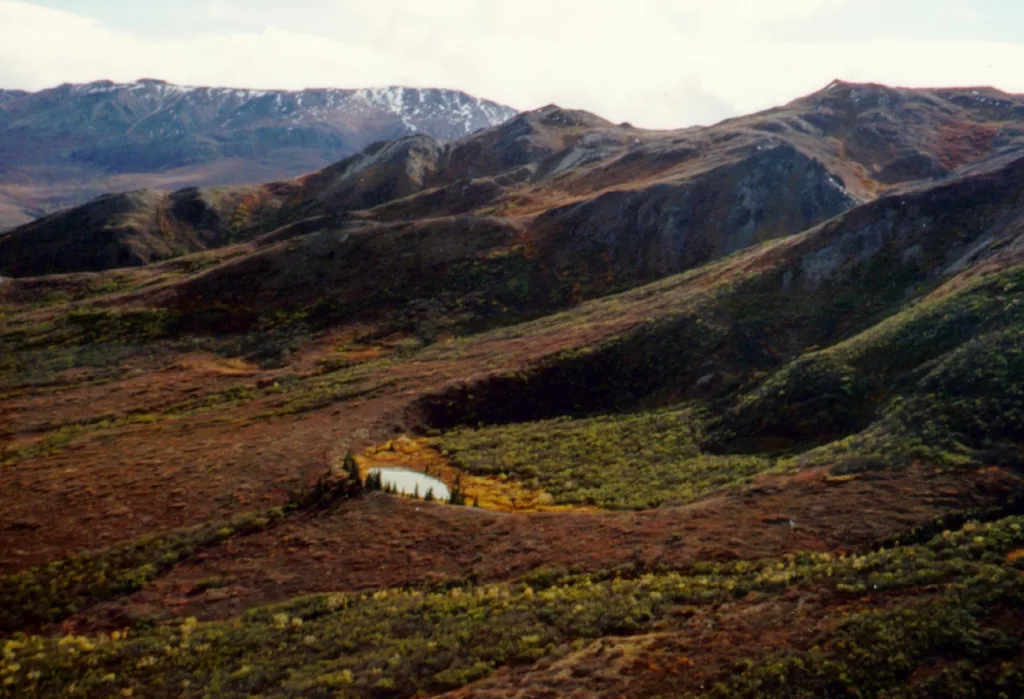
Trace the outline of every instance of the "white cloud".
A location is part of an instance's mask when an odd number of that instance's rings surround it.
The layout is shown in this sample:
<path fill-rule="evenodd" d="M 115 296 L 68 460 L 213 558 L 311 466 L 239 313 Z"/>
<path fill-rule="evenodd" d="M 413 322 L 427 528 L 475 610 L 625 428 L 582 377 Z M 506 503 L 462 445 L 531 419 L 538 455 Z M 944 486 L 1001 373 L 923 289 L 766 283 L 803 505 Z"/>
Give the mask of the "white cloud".
<path fill-rule="evenodd" d="M 994 84 L 1006 90 L 1024 91 L 1024 45 L 980 41 L 832 42 L 817 36 L 813 43 L 777 39 L 780 29 L 795 21 L 817 19 L 825 29 L 840 0 L 632 0 L 519 0 L 510 3 L 493 0 L 312 0 L 275 11 L 268 5 L 260 11 L 268 24 L 261 31 L 206 33 L 188 37 L 152 39 L 107 27 L 89 18 L 13 0 L 0 0 L 0 86 L 36 89 L 68 81 L 159 77 L 179 83 L 288 88 L 398 84 L 459 88 L 521 108 L 533 108 L 549 102 L 587 109 L 616 121 L 629 120 L 640 126 L 667 127 L 704 123 L 778 104 L 825 85 L 832 78 L 918 86 L 950 84 Z M 219 25 L 241 12 L 255 13 L 259 3 L 216 0 L 202 4 Z"/>
<path fill-rule="evenodd" d="M 211 0 L 206 7 L 206 12 L 209 17 L 214 18 L 224 18 L 229 16 L 229 4 L 221 0 Z"/>

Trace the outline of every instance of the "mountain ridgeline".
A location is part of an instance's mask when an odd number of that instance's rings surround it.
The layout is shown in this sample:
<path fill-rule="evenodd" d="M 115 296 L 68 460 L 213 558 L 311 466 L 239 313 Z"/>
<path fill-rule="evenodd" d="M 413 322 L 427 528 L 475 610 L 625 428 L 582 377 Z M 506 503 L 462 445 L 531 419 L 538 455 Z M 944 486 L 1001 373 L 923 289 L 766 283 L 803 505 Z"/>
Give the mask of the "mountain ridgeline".
<path fill-rule="evenodd" d="M 234 243 L 254 242 L 270 264 L 284 251 L 267 244 L 298 229 L 320 246 L 349 245 L 354 234 L 450 217 L 501 218 L 538 267 L 534 287 L 544 296 L 578 300 L 682 271 L 757 243 L 793 234 L 902 187 L 951 178 L 1017 151 L 1024 140 L 1020 99 L 986 90 L 916 91 L 837 83 L 823 91 L 776 109 L 709 127 L 658 133 L 610 123 L 587 113 L 547 107 L 454 141 L 444 142 L 424 134 L 379 143 L 312 175 L 266 185 L 110 195 L 75 209 L 52 215 L 0 236 L 0 272 L 14 276 L 90 271 L 155 262 Z M 345 252 L 332 258 L 343 275 Z M 254 100 L 276 100 L 280 95 L 269 94 Z"/>
<path fill-rule="evenodd" d="M 295 176 L 322 167 L 376 142 L 421 132 L 443 140 L 454 139 L 512 118 L 516 110 L 454 90 L 393 87 L 357 89 L 262 90 L 182 86 L 149 79 L 130 83 L 99 82 L 62 86 L 37 92 L 0 91 L 0 229 L 62 206 L 79 204 L 99 193 L 151 186 L 173 187 L 251 183 Z"/>

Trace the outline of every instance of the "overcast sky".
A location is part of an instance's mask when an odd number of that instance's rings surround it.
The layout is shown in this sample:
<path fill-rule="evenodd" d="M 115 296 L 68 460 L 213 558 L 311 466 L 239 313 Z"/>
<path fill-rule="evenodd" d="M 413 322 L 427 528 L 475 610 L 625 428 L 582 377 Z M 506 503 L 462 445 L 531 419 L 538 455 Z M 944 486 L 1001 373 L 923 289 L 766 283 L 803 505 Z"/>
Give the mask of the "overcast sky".
<path fill-rule="evenodd" d="M 552 102 L 647 127 L 675 127 L 706 123 L 776 105 L 825 86 L 833 78 L 911 86 L 994 85 L 1007 91 L 1024 92 L 1024 0 L 181 0 L 153 2 L 138 0 L 0 0 L 0 87 L 34 89 L 106 78 L 122 82 L 150 76 L 180 83 L 264 88 L 355 87 L 397 84 L 456 88 L 527 110 Z"/>

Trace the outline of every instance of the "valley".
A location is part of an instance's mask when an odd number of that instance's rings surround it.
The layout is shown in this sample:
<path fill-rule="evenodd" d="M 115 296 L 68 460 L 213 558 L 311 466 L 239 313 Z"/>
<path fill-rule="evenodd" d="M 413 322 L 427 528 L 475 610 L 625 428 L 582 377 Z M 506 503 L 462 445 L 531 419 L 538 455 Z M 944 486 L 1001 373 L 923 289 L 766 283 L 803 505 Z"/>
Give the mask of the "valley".
<path fill-rule="evenodd" d="M 0 575 L 3 696 L 70 694 L 88 696 L 704 696 L 1015 696 L 1024 684 L 1019 616 L 1024 565 L 1020 496 L 1024 454 L 1024 97 L 986 89 L 915 90 L 837 82 L 784 106 L 704 128 L 653 132 L 552 105 L 449 141 L 422 134 L 377 143 L 312 174 L 269 183 L 108 195 L 0 234 Z M 375 469 L 408 469 L 438 480 L 465 505 L 364 489 Z"/>

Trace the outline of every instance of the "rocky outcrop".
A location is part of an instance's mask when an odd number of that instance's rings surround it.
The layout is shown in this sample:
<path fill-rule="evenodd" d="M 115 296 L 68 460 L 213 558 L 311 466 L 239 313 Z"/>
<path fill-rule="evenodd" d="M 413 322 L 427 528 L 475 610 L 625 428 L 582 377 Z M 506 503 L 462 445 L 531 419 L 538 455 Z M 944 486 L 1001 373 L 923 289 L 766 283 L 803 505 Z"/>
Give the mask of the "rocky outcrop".
<path fill-rule="evenodd" d="M 660 183 L 637 190 L 612 191 L 585 202 L 551 210 L 539 218 L 529 233 L 554 279 L 566 275 L 577 277 L 583 272 L 590 294 L 660 278 L 735 252 L 752 244 L 801 231 L 853 207 L 858 202 L 846 190 L 841 180 L 821 164 L 789 145 L 778 145 L 680 182 Z"/>

